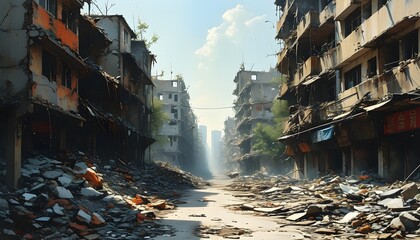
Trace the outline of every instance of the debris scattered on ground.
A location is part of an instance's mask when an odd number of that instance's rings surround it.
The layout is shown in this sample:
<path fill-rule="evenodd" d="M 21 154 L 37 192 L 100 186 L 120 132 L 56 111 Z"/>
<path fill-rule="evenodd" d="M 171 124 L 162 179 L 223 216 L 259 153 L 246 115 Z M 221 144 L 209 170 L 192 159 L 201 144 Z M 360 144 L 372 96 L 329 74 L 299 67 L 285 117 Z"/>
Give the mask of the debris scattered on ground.
<path fill-rule="evenodd" d="M 201 238 L 211 238 L 211 235 L 215 235 L 228 239 L 240 239 L 241 236 L 246 237 L 252 237 L 252 231 L 248 229 L 240 228 L 235 227 L 226 225 L 224 226 L 205 226 L 201 225 L 196 231 L 196 235 Z"/>
<path fill-rule="evenodd" d="M 359 176 L 342 177 L 337 175 L 328 175 L 311 181 L 305 180 L 297 180 L 282 176 L 271 176 L 263 174 L 256 174 L 252 176 L 243 176 L 236 178 L 232 184 L 228 185 L 227 189 L 233 192 L 233 196 L 239 198 L 242 204 L 228 206 L 233 210 L 246 212 L 261 216 L 266 216 L 276 218 L 279 224 L 284 227 L 297 225 L 302 227 L 302 231 L 307 233 L 310 238 L 320 238 L 335 239 L 335 237 L 354 238 L 387 239 L 400 238 L 420 238 L 420 192 L 418 188 L 418 183 L 414 182 L 407 183 L 399 181 L 389 184 L 378 176 L 366 174 Z"/>
<path fill-rule="evenodd" d="M 0 187 L 0 239 L 131 239 L 152 238 L 159 235 L 174 236 L 174 231 L 167 226 L 160 225 L 154 220 L 163 214 L 165 210 L 174 209 L 176 201 L 183 189 L 208 185 L 206 181 L 165 163 L 148 164 L 146 170 L 140 170 L 134 166 L 117 160 L 111 160 L 105 161 L 80 152 L 61 154 L 54 159 L 40 155 L 29 158 L 22 163 L 22 179 L 19 190 L 11 191 L 4 186 Z"/>

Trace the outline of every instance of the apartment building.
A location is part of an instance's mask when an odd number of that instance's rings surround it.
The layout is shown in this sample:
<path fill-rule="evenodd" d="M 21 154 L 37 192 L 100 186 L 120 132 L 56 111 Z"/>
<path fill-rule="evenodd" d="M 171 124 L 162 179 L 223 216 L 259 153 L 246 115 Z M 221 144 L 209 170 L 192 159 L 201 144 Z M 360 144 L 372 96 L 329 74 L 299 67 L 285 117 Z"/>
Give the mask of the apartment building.
<path fill-rule="evenodd" d="M 418 65 L 420 2 L 405 0 L 363 0 L 359 1 L 347 0 L 338 1 L 328 0 L 313 1 L 299 0 L 277 0 L 275 3 L 280 14 L 276 37 L 284 47 L 278 55 L 277 70 L 287 76 L 287 80 L 280 88 L 279 97 L 289 102 L 290 117 L 280 140 L 287 144 L 287 153 L 294 157 L 296 173 L 301 172 L 308 179 L 333 171 L 345 174 L 375 173 L 389 179 L 405 179 L 419 164 L 420 149 L 415 147 L 419 144 L 419 118 L 418 97 L 420 84 Z"/>
<path fill-rule="evenodd" d="M 107 156 L 112 156 L 126 162 L 133 162 L 140 166 L 144 165 L 146 150 L 154 141 L 151 136 L 150 121 L 150 115 L 152 111 L 152 96 L 153 84 L 151 80 L 151 66 L 154 60 L 154 55 L 150 53 L 143 41 L 131 40 L 136 36 L 121 15 L 111 16 L 83 16 L 80 20 L 80 54 L 88 65 L 88 70 L 79 86 L 83 114 L 88 120 L 79 140 L 85 151 Z"/>
<path fill-rule="evenodd" d="M 240 149 L 240 154 L 235 159 L 239 163 L 241 171 L 248 173 L 253 173 L 260 170 L 265 161 L 265 157 L 255 153 L 252 151 L 253 141 L 252 142 L 253 129 L 260 123 L 272 124 L 273 120 L 272 119 L 273 115 L 271 111 L 273 100 L 278 93 L 278 86 L 273 80 L 279 77 L 278 72 L 274 69 L 267 72 L 261 71 L 247 71 L 242 65 L 234 79 L 236 86 L 232 94 L 236 96 L 234 104 L 236 131 L 237 135 L 235 143 Z"/>
<path fill-rule="evenodd" d="M 164 161 L 188 170 L 194 169 L 197 164 L 197 149 L 201 144 L 199 143 L 197 121 L 189 102 L 190 98 L 185 83 L 182 79 L 176 79 L 174 80 L 152 80 L 156 86 L 154 93 L 156 101 L 160 101 L 163 105 L 163 110 L 168 117 L 168 121 L 163 126 L 159 135 L 161 140 L 154 144 L 151 151 L 152 159 L 159 161 Z"/>
<path fill-rule="evenodd" d="M 2 40 L 0 48 L 0 154 L 4 157 L 6 164 L 6 180 L 9 186 L 16 186 L 19 178 L 22 155 L 34 149 L 42 151 L 52 151 L 66 148 L 66 138 L 72 134 L 72 129 L 76 129 L 82 125 L 85 119 L 78 114 L 79 99 L 78 94 L 79 77 L 86 67 L 79 55 L 78 26 L 77 22 L 83 1 L 75 0 L 34 0 L 30 1 L 16 0 L 14 1 L 0 1 L 0 36 Z"/>

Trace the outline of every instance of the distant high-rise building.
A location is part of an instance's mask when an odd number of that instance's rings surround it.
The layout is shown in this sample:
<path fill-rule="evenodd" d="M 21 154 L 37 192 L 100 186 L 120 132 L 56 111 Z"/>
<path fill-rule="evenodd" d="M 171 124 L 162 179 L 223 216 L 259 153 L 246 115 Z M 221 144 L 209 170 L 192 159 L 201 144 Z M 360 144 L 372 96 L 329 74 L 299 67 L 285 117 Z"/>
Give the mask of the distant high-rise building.
<path fill-rule="evenodd" d="M 201 137 L 201 141 L 203 145 L 203 146 L 207 146 L 207 126 L 203 125 L 200 125 L 199 128 L 199 132 Z"/>
<path fill-rule="evenodd" d="M 220 166 L 221 162 L 221 148 L 220 150 L 221 144 L 222 132 L 218 130 L 214 130 L 212 131 L 211 132 L 211 158 L 212 166 L 216 166 L 216 167 Z"/>

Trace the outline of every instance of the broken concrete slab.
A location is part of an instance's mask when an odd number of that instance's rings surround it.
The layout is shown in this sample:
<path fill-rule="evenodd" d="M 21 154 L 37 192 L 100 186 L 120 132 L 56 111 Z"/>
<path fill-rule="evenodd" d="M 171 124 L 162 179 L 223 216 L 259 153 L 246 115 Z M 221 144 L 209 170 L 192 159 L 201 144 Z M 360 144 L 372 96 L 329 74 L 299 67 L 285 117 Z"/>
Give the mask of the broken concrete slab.
<path fill-rule="evenodd" d="M 384 192 L 380 194 L 379 195 L 381 199 L 390 198 L 391 198 L 399 194 L 399 193 L 403 190 L 399 188 L 397 189 L 392 189 Z"/>
<path fill-rule="evenodd" d="M 419 192 L 416 182 L 415 184 L 414 182 L 412 183 L 407 184 L 402 187 L 403 190 L 401 192 L 402 197 L 404 201 L 406 201 L 410 199 L 413 199 Z"/>
<path fill-rule="evenodd" d="M 292 221 L 296 221 L 306 216 L 306 212 L 299 212 L 301 213 L 296 213 L 291 215 L 286 218 L 286 220 Z"/>
<path fill-rule="evenodd" d="M 67 189 L 63 187 L 57 186 L 55 189 L 56 193 L 59 198 L 68 199 L 74 198 L 73 197 L 73 196 L 71 192 Z"/>
<path fill-rule="evenodd" d="M 257 212 L 268 213 L 276 212 L 281 210 L 282 208 L 283 210 L 283 206 L 278 206 L 280 207 L 266 208 L 261 207 L 259 208 L 254 208 L 253 210 Z"/>
<path fill-rule="evenodd" d="M 345 215 L 340 221 L 337 222 L 342 224 L 351 222 L 351 221 L 360 215 L 360 212 L 354 211 L 356 212 L 350 212 Z"/>
<path fill-rule="evenodd" d="M 81 195 L 89 197 L 97 197 L 102 195 L 104 194 L 100 192 L 91 187 L 86 187 L 88 188 L 82 188 L 80 191 Z"/>

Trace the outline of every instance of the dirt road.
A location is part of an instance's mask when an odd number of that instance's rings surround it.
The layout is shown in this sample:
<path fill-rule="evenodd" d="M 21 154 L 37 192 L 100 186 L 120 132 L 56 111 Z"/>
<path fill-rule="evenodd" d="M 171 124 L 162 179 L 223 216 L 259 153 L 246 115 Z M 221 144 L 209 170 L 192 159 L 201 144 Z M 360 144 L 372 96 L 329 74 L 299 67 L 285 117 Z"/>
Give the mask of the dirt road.
<path fill-rule="evenodd" d="M 210 181 L 212 185 L 204 189 L 197 189 L 186 192 L 180 200 L 186 202 L 183 204 L 179 204 L 177 209 L 166 215 L 164 219 L 160 220 L 160 223 L 170 226 L 176 230 L 176 236 L 161 236 L 154 239 L 203 239 L 207 238 L 214 239 L 262 239 L 266 240 L 273 239 L 304 239 L 303 235 L 299 230 L 291 228 L 289 229 L 282 228 L 280 229 L 274 218 L 256 216 L 232 211 L 226 208 L 227 205 L 241 204 L 241 199 L 234 197 L 232 193 L 222 189 L 232 181 L 228 178 L 219 176 Z"/>

